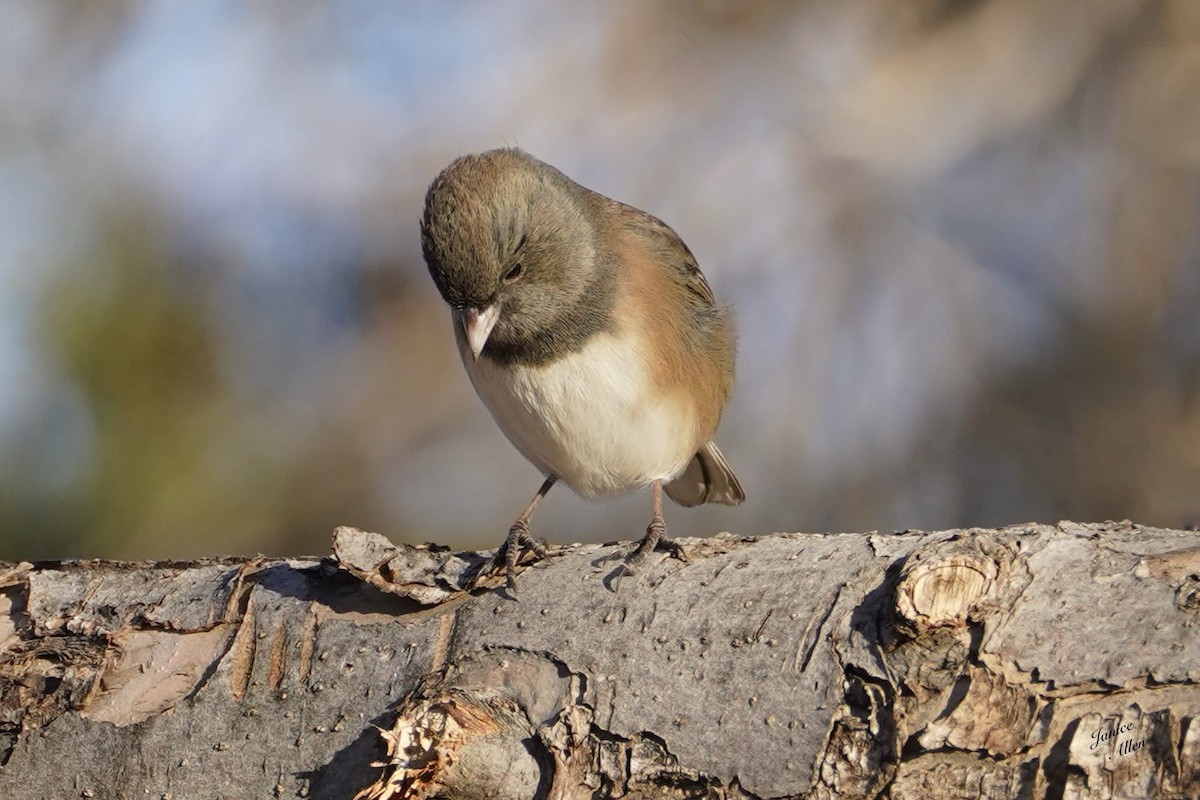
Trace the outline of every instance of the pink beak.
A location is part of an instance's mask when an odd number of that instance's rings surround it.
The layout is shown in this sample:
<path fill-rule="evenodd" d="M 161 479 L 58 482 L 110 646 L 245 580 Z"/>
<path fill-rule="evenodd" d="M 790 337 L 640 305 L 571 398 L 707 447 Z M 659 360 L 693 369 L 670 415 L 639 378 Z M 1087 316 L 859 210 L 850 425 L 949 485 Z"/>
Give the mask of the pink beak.
<path fill-rule="evenodd" d="M 463 311 L 461 319 L 468 345 L 474 359 L 478 359 L 499 317 L 499 309 L 497 305 L 492 305 L 482 309 L 468 308 Z"/>

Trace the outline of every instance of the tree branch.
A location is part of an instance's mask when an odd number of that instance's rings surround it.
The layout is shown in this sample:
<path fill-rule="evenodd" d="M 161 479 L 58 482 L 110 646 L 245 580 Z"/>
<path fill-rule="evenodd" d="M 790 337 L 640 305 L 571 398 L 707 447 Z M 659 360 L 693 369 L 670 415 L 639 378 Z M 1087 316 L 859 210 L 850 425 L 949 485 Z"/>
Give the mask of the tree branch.
<path fill-rule="evenodd" d="M 662 556 L 633 577 L 617 578 L 626 546 L 572 545 L 519 575 L 519 599 L 490 583 L 463 591 L 491 554 L 455 553 L 435 546 L 395 547 L 382 538 L 343 527 L 335 533 L 335 558 L 136 564 L 87 561 L 0 566 L 0 797 L 104 797 L 551 798 L 642 796 L 904 798 L 1181 797 L 1200 793 L 1200 535 L 1113 522 L 929 533 L 801 534 L 685 540 L 687 562 Z"/>

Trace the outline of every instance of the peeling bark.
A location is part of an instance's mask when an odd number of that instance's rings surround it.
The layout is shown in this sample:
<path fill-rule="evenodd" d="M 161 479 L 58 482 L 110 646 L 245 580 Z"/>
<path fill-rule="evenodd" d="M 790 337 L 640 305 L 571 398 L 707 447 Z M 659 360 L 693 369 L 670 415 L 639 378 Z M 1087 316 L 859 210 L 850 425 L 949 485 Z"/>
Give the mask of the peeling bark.
<path fill-rule="evenodd" d="M 470 593 L 462 589 L 490 554 L 456 553 L 435 546 L 395 547 L 379 536 L 339 528 L 332 559 L 136 564 L 89 562 L 0 565 L 0 798 L 112 797 L 520 798 L 669 797 L 740 798 L 1176 798 L 1200 796 L 1200 534 L 1132 526 L 1066 524 L 987 530 L 685 539 L 687 562 L 665 557 L 633 577 L 618 579 L 623 546 L 573 545 L 519 576 L 520 599 L 487 582 Z"/>

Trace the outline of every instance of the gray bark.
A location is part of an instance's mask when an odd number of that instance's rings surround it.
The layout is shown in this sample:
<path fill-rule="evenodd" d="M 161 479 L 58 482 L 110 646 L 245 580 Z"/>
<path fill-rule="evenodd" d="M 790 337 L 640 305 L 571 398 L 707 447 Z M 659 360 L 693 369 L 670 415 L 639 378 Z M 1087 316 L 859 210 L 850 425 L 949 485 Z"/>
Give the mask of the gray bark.
<path fill-rule="evenodd" d="M 686 562 L 663 555 L 636 575 L 617 578 L 627 546 L 573 545 L 519 575 L 516 600 L 492 580 L 470 593 L 461 589 L 485 556 L 431 547 L 394 547 L 375 535 L 339 528 L 334 558 L 137 564 L 86 561 L 0 565 L 0 798 L 373 798 L 811 797 L 820 798 L 1176 798 L 1200 796 L 1200 534 L 1132 526 L 1064 524 L 931 533 L 797 534 L 684 541 Z"/>

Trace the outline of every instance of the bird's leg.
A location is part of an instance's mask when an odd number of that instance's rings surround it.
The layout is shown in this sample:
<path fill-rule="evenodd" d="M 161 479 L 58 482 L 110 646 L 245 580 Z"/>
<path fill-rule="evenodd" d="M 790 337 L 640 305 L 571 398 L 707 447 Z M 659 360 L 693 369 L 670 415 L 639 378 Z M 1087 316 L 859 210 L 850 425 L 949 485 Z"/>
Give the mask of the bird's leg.
<path fill-rule="evenodd" d="M 547 478 L 511 527 L 505 541 L 497 552 L 490 572 L 499 568 L 503 563 L 507 587 L 512 593 L 516 593 L 515 576 L 516 567 L 524 551 L 532 551 L 538 560 L 548 556 L 545 546 L 530 535 L 528 525 L 533 513 L 542 499 L 557 481 L 557 477 L 552 475 Z"/>
<path fill-rule="evenodd" d="M 635 550 L 626 558 L 625 565 L 628 571 L 632 572 L 644 564 L 654 550 L 661 548 L 670 550 L 675 557 L 684 560 L 682 551 L 678 544 L 666 538 L 666 527 L 662 512 L 662 480 L 654 480 L 652 484 L 653 514 L 644 536 Z"/>

